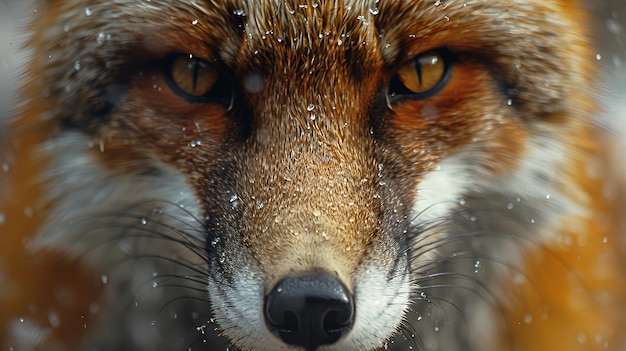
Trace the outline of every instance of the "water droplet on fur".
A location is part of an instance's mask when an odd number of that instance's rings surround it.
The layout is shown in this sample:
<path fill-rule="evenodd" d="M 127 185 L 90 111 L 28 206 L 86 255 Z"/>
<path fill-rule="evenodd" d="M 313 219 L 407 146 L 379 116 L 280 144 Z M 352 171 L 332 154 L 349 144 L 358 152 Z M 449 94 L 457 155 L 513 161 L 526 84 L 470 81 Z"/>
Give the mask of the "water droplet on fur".
<path fill-rule="evenodd" d="M 54 312 L 49 312 L 48 317 L 49 324 L 53 327 L 57 328 L 60 324 L 60 320 L 58 314 L 57 314 Z"/>
<path fill-rule="evenodd" d="M 101 274 L 101 280 L 103 284 L 107 284 L 108 282 L 108 276 L 103 274 L 102 276 Z"/>
<path fill-rule="evenodd" d="M 309 104 L 307 107 L 307 111 L 309 111 L 309 112 L 313 110 L 315 107 L 315 105 L 313 104 Z"/>
<path fill-rule="evenodd" d="M 379 13 L 379 9 L 376 7 L 371 7 L 369 10 L 369 12 L 373 15 L 378 15 Z"/>
<path fill-rule="evenodd" d="M 532 315 L 526 314 L 528 315 L 525 315 L 523 319 L 526 324 L 530 324 L 531 323 L 533 319 Z"/>
<path fill-rule="evenodd" d="M 22 317 L 19 317 L 19 322 L 22 323 L 26 320 Z"/>
<path fill-rule="evenodd" d="M 84 10 L 84 12 L 87 17 L 91 16 L 93 12 L 92 11 L 89 7 L 85 7 Z"/>
<path fill-rule="evenodd" d="M 462 199 L 459 199 L 459 203 L 460 205 L 464 205 L 466 204 L 466 200 L 464 198 L 460 198 Z"/>
<path fill-rule="evenodd" d="M 263 90 L 264 84 L 264 78 L 262 74 L 258 73 L 253 73 L 248 75 L 244 78 L 243 85 L 246 90 L 251 93 L 257 93 Z"/>
<path fill-rule="evenodd" d="M 477 260 L 474 265 L 474 273 L 478 273 L 480 269 L 482 266 L 481 267 L 481 262 L 478 260 Z"/>
<path fill-rule="evenodd" d="M 233 11 L 233 15 L 234 14 L 238 16 L 245 16 L 246 14 L 244 9 L 236 9 Z"/>
<path fill-rule="evenodd" d="M 514 208 L 514 204 L 510 202 L 507 204 L 507 209 L 510 210 Z"/>
<path fill-rule="evenodd" d="M 147 220 L 146 219 L 142 217 L 140 220 L 140 221 L 142 225 L 146 225 L 147 224 Z"/>
<path fill-rule="evenodd" d="M 102 44 L 105 41 L 106 35 L 104 32 L 99 32 L 97 36 L 96 41 L 98 44 Z"/>
<path fill-rule="evenodd" d="M 198 24 L 198 20 L 196 19 L 195 19 L 191 21 L 192 26 L 193 25 L 197 25 Z"/>
<path fill-rule="evenodd" d="M 158 283 L 157 282 L 153 282 L 152 285 L 153 288 L 157 288 L 158 287 Z"/>
<path fill-rule="evenodd" d="M 530 221 L 532 225 L 533 224 L 535 223 L 535 219 L 533 218 L 532 217 Z"/>
<path fill-rule="evenodd" d="M 428 122 L 436 122 L 440 116 L 440 112 L 438 108 L 433 104 L 426 104 L 422 106 L 421 111 L 421 115 L 422 119 Z"/>
<path fill-rule="evenodd" d="M 595 57 L 597 61 L 603 60 L 602 59 L 602 55 L 599 53 L 597 53 Z"/>
<path fill-rule="evenodd" d="M 436 0 L 434 4 L 436 6 L 440 6 L 441 4 L 441 0 Z"/>
<path fill-rule="evenodd" d="M 622 25 L 616 20 L 612 18 L 610 18 L 606 20 L 606 27 L 610 33 L 615 35 L 619 35 L 622 33 L 623 29 Z"/>

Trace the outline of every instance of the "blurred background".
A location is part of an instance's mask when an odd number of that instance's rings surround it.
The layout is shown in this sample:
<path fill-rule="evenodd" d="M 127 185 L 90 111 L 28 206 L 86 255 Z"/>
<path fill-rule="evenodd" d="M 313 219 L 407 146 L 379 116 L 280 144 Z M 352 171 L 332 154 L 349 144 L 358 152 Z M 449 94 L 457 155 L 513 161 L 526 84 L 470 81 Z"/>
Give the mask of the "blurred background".
<path fill-rule="evenodd" d="M 580 0 L 586 2 L 589 10 L 593 15 L 598 58 L 603 68 L 604 83 L 606 92 L 602 102 L 607 111 L 605 118 L 611 129 L 615 130 L 619 133 L 622 144 L 626 147 L 626 0 Z M 20 43 L 25 36 L 24 31 L 31 10 L 30 6 L 31 0 L 0 0 L 0 118 L 9 113 L 12 98 L 12 91 L 18 84 L 19 79 L 16 75 L 16 71 L 21 62 Z"/>

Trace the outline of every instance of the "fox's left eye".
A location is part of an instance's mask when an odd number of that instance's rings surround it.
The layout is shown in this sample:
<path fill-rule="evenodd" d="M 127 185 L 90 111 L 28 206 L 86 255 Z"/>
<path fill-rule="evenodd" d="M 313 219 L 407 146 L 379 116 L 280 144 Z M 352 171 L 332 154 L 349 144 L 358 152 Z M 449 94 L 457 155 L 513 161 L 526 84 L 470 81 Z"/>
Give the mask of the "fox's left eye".
<path fill-rule="evenodd" d="M 228 82 L 218 70 L 216 66 L 204 60 L 188 55 L 174 55 L 167 62 L 165 72 L 168 83 L 174 92 L 191 102 L 219 102 L 227 104 L 232 100 L 232 90 Z"/>
<path fill-rule="evenodd" d="M 402 65 L 398 70 L 390 82 L 388 93 L 390 98 L 393 99 L 404 97 L 419 99 L 427 98 L 436 93 L 444 86 L 447 81 L 452 62 L 452 56 L 450 52 L 444 49 L 440 49 L 423 53 L 417 56 L 411 61 Z"/>

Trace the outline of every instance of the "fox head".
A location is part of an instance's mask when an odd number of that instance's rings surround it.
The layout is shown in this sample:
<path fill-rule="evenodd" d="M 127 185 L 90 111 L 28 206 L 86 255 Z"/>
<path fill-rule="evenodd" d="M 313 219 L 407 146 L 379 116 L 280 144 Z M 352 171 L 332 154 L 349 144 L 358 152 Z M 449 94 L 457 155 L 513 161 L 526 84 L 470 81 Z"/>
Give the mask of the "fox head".
<path fill-rule="evenodd" d="M 541 246 L 561 226 L 563 214 L 581 211 L 565 186 L 578 170 L 572 162 L 585 152 L 585 121 L 593 109 L 586 39 L 577 27 L 581 17 L 570 1 L 357 1 L 99 1 L 57 0 L 39 2 L 28 47 L 32 50 L 20 121 L 41 135 L 40 142 L 14 152 L 32 152 L 31 162 L 43 171 L 37 179 L 45 216 L 32 245 L 69 252 L 106 269 L 129 253 L 102 243 L 129 243 L 135 256 L 173 262 L 175 275 L 190 276 L 189 285 L 204 290 L 210 301 L 200 306 L 211 310 L 224 336 L 242 350 L 371 350 L 382 346 L 403 324 L 412 330 L 425 348 L 471 349 L 470 326 L 477 322 L 483 335 L 504 328 L 497 323 L 499 288 L 485 289 L 501 273 L 520 264 L 525 248 Z"/>

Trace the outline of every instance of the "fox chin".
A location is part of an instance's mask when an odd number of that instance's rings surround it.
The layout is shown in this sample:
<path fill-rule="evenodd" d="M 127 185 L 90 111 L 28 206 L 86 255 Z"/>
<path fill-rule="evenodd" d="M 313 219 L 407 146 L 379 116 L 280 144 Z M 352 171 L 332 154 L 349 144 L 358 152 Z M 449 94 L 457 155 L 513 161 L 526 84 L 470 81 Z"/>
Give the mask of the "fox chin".
<path fill-rule="evenodd" d="M 505 350 L 626 350 L 626 186 L 609 154 L 611 137 L 598 125 L 597 74 L 584 4 L 573 0 L 405 0 L 292 1 L 210 0 L 171 1 L 39 0 L 32 11 L 16 113 L 3 119 L 0 146 L 0 343 L 1 350 L 240 350 L 244 351 Z"/>

